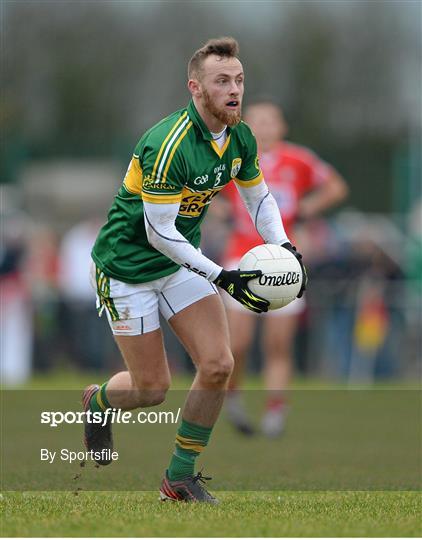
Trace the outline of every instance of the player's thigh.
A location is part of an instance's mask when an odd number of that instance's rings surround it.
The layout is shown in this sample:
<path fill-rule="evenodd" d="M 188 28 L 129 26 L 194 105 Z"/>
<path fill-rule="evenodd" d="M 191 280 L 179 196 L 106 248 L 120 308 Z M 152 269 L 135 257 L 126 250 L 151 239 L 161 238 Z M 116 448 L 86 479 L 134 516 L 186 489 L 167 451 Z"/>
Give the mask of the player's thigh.
<path fill-rule="evenodd" d="M 167 389 L 170 384 L 170 374 L 165 351 L 161 329 L 160 328 L 153 331 L 142 334 L 129 336 L 121 335 L 115 335 L 114 338 L 120 350 L 135 387 L 142 389 Z"/>
<path fill-rule="evenodd" d="M 253 340 L 255 327 L 257 322 L 257 315 L 243 307 L 239 304 L 239 309 L 231 307 L 227 307 L 226 303 L 226 310 L 229 328 L 231 346 L 234 354 L 246 351 L 250 346 Z"/>
<path fill-rule="evenodd" d="M 159 320 L 159 312 L 158 295 L 156 289 L 157 284 L 160 280 L 143 284 L 128 284 L 107 276 L 97 269 L 93 268 L 91 273 L 95 273 L 96 290 L 97 294 L 97 307 L 101 315 L 105 311 L 112 332 L 121 352 L 134 384 L 138 388 L 149 388 L 153 385 L 161 387 L 165 387 L 169 382 L 169 373 Z"/>
<path fill-rule="evenodd" d="M 214 296 L 219 294 L 216 286 L 197 274 L 181 266 L 178 271 L 166 278 L 158 290 L 158 297 L 159 309 L 164 318 L 168 321 L 180 312 L 186 308 L 200 300 L 209 296 Z"/>
<path fill-rule="evenodd" d="M 230 347 L 228 325 L 223 304 L 219 295 L 215 294 L 201 299 L 190 305 L 170 318 L 169 323 L 194 362 L 198 368 L 211 364 L 230 373 L 233 366 L 233 360 Z"/>
<path fill-rule="evenodd" d="M 176 333 L 193 360 L 196 364 L 212 353 L 219 354 L 223 350 L 227 349 L 229 340 L 228 333 L 227 320 L 222 302 L 216 286 L 197 274 L 182 267 L 168 279 L 159 292 L 159 306 L 162 314 Z"/>
<path fill-rule="evenodd" d="M 271 315 L 265 317 L 263 325 L 263 343 L 264 349 L 267 354 L 272 354 L 289 355 L 291 352 L 298 324 L 298 314 L 276 315 L 271 314 Z"/>

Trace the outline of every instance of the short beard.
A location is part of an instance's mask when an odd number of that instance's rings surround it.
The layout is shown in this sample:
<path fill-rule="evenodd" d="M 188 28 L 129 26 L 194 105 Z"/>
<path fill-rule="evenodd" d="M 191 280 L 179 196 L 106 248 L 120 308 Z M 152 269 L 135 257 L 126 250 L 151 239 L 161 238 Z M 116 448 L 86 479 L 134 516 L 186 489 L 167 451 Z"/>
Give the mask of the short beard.
<path fill-rule="evenodd" d="M 228 126 L 232 127 L 238 124 L 241 120 L 241 115 L 240 111 L 228 111 L 222 110 L 217 108 L 211 98 L 208 92 L 204 88 L 203 92 L 204 102 L 204 107 L 215 117 L 224 124 Z"/>

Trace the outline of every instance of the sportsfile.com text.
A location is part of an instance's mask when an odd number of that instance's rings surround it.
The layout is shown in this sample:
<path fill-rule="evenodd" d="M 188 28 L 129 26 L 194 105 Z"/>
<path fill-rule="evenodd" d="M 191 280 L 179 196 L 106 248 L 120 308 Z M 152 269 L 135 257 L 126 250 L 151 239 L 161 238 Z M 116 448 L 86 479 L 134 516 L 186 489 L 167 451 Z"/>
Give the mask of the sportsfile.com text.
<path fill-rule="evenodd" d="M 47 424 L 51 427 L 56 427 L 62 424 L 83 424 L 84 422 L 105 425 L 107 422 L 127 424 L 133 423 L 148 424 L 177 424 L 181 410 L 180 406 L 176 412 L 170 411 L 141 411 L 134 413 L 131 411 L 123 411 L 119 409 L 111 408 L 102 413 L 98 412 L 86 411 L 42 411 L 40 417 L 40 424 Z"/>

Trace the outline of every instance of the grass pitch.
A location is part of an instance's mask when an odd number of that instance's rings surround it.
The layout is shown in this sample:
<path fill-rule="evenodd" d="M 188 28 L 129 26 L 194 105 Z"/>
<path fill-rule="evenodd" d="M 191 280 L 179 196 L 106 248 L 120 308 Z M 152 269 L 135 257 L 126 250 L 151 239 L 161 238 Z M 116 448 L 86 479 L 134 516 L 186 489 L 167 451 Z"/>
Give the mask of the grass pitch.
<path fill-rule="evenodd" d="M 6 493 L 2 499 L 3 519 L 2 535 L 13 537 L 57 536 L 168 537 L 237 537 L 242 536 L 265 537 L 360 536 L 419 537 L 422 533 L 420 518 L 422 507 L 420 494 L 409 492 L 229 492 L 216 493 L 220 499 L 220 505 L 216 507 L 178 503 L 159 503 L 157 492 L 108 493 L 82 493 L 77 496 L 65 493 Z"/>
<path fill-rule="evenodd" d="M 331 537 L 422 537 L 421 515 L 422 511 L 422 494 L 406 486 L 413 485 L 411 481 L 406 466 L 406 453 L 401 453 L 401 445 L 391 445 L 398 470 L 385 474 L 395 476 L 397 482 L 403 482 L 403 490 L 375 491 L 341 491 L 333 489 L 319 490 L 315 486 L 322 485 L 327 471 L 337 470 L 333 458 L 340 452 L 328 452 L 329 448 L 318 448 L 327 452 L 328 469 L 313 473 L 308 458 L 297 469 L 297 475 L 305 479 L 296 489 L 287 487 L 294 485 L 294 479 L 281 475 L 287 490 L 248 491 L 251 476 L 261 478 L 255 467 L 245 469 L 249 471 L 249 485 L 244 473 L 245 466 L 240 467 L 237 487 L 229 483 L 229 487 L 238 491 L 215 491 L 211 482 L 210 491 L 220 499 L 219 507 L 166 502 L 162 504 L 158 499 L 158 482 L 151 481 L 151 485 L 157 485 L 156 491 L 88 491 L 85 486 L 84 491 L 4 491 L 0 501 L 2 513 L 1 535 L 11 537 L 242 537 Z M 31 383 L 30 388 L 46 389 L 59 388 L 82 388 L 86 382 L 102 378 L 57 377 L 39 378 Z M 226 459 L 229 474 L 242 464 L 248 450 L 248 444 L 252 444 L 256 463 L 265 460 L 261 443 L 244 441 L 241 448 L 235 447 L 235 459 Z M 301 444 L 317 451 L 321 436 L 321 430 L 311 431 L 312 417 L 308 426 L 299 419 L 299 405 L 297 411 Z M 282 442 L 281 452 L 285 452 L 283 459 L 287 464 L 292 461 L 287 471 L 291 471 L 301 447 L 292 445 L 292 456 L 285 451 L 294 443 L 294 421 L 292 423 L 291 443 L 289 438 Z M 352 486 L 356 471 L 362 471 L 369 462 L 363 462 L 351 468 L 348 477 L 346 468 L 338 469 L 346 472 L 345 480 Z M 372 450 L 368 446 L 366 457 L 370 459 L 372 452 L 381 460 L 380 447 L 378 443 Z M 98 474 L 98 486 L 109 472 L 92 470 L 85 473 Z M 223 422 L 217 439 L 225 440 L 229 435 Z M 218 458 L 217 446 L 211 449 L 207 461 Z M 185 380 L 176 381 L 177 388 L 186 388 Z M 364 425 L 358 415 L 357 424 L 360 433 Z M 314 491 L 303 491 L 311 488 L 311 483 L 305 478 L 314 479 Z M 25 471 L 25 483 L 32 470 L 28 467 Z M 333 478 L 327 486 L 335 486 L 337 481 Z M 303 408 L 307 412 L 310 406 L 304 401 Z M 374 480 L 383 481 L 383 477 L 374 475 Z M 142 461 L 138 455 L 138 468 L 142 468 Z M 342 412 L 341 418 L 353 419 Z M 346 463 L 354 461 L 352 453 Z M 344 458 L 346 445 L 340 453 Z M 272 461 L 267 467 L 273 470 Z M 309 470 L 307 478 L 305 472 L 306 466 Z M 17 418 L 22 416 L 16 409 Z M 14 445 L 15 455 L 19 449 Z M 405 440 L 401 438 L 402 447 Z"/>

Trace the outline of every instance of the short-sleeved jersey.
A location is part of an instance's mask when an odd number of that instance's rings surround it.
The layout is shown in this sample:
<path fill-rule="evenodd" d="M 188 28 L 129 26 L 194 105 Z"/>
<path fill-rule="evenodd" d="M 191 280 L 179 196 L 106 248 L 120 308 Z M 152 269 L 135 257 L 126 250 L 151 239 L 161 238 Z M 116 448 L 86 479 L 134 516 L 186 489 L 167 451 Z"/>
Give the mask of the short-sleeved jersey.
<path fill-rule="evenodd" d="M 300 199 L 308 192 L 313 190 L 324 182 L 332 172 L 332 168 L 310 150 L 301 146 L 286 142 L 279 142 L 271 151 L 259 154 L 259 162 L 266 182 L 279 207 L 287 235 L 291 238 L 293 226 L 297 218 L 298 208 Z M 247 211 L 234 185 L 229 185 L 223 192 L 231 202 L 232 213 L 234 222 L 234 228 L 227 245 L 224 260 L 230 260 L 238 259 L 251 248 L 262 243 L 262 239 L 257 232 Z"/>
<path fill-rule="evenodd" d="M 160 204 L 179 203 L 180 207 L 176 221 L 176 228 L 195 248 L 200 247 L 200 227 L 212 199 L 233 179 L 241 185 L 250 186 L 258 184 L 263 178 L 258 164 L 256 141 L 250 129 L 244 122 L 227 129 L 227 139 L 224 146 L 220 149 L 191 101 L 186 109 L 179 110 L 157 124 L 145 133 L 136 146 L 124 180 L 109 211 L 107 223 L 101 229 L 92 252 L 92 256 L 96 264 L 105 274 L 127 283 L 143 283 L 169 275 L 178 269 L 179 265 L 151 246 L 148 241 L 144 224 L 144 202 Z"/>

